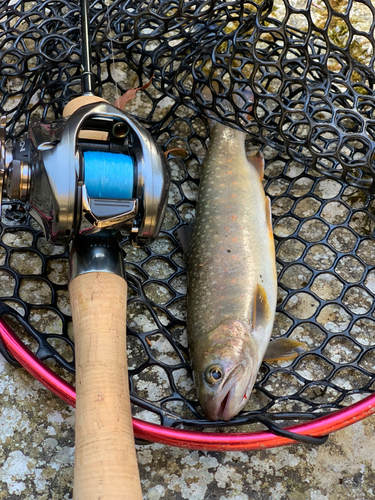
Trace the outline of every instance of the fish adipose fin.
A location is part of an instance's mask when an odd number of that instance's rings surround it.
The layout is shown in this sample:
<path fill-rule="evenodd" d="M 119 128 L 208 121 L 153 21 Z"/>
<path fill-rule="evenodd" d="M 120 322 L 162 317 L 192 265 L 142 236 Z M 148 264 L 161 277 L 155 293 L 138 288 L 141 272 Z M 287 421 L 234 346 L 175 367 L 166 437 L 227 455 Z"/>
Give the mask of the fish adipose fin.
<path fill-rule="evenodd" d="M 302 353 L 308 350 L 307 346 L 305 343 L 294 340 L 287 338 L 280 338 L 270 342 L 265 354 L 263 360 L 269 362 L 274 362 L 280 360 L 284 361 L 291 360 L 295 358 Z"/>
<path fill-rule="evenodd" d="M 247 160 L 253 165 L 257 172 L 260 180 L 261 181 L 263 180 L 264 172 L 264 168 L 265 164 L 263 154 L 260 152 L 256 152 L 258 153 L 253 153 L 249 155 L 247 155 Z"/>
<path fill-rule="evenodd" d="M 257 284 L 255 295 L 254 305 L 253 312 L 253 319 L 252 326 L 254 331 L 262 327 L 264 330 L 272 318 L 272 315 L 267 296 L 266 292 L 262 285 Z"/>

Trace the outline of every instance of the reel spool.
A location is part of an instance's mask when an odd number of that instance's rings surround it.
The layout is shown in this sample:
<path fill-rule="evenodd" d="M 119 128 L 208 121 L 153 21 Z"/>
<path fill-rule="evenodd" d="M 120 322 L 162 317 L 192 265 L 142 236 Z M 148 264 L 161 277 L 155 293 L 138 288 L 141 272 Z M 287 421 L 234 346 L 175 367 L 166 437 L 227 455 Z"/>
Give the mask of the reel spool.
<path fill-rule="evenodd" d="M 5 148 L 5 119 L 0 124 L 0 201 L 2 196 L 27 202 L 27 209 L 43 228 L 47 239 L 56 244 L 67 244 L 77 235 L 92 234 L 104 229 L 124 230 L 129 235 L 132 246 L 141 247 L 151 243 L 160 230 L 167 203 L 170 174 L 164 155 L 151 136 L 135 119 L 101 99 L 90 97 L 91 103 L 78 107 L 70 116 L 51 123 L 38 123 L 30 127 L 29 138 L 14 142 L 12 148 Z"/>

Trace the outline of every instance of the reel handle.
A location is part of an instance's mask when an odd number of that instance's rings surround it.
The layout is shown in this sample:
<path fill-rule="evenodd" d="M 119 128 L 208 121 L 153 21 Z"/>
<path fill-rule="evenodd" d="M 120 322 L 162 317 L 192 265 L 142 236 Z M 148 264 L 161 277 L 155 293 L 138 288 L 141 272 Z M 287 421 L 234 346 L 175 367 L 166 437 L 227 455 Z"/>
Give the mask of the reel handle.
<path fill-rule="evenodd" d="M 127 368 L 126 329 L 127 284 L 124 278 L 111 273 L 98 271 L 79 275 L 70 282 L 69 289 L 75 335 L 76 389 L 77 396 L 76 413 L 76 441 L 74 479 L 74 500 L 142 500 L 142 495 L 132 425 Z"/>

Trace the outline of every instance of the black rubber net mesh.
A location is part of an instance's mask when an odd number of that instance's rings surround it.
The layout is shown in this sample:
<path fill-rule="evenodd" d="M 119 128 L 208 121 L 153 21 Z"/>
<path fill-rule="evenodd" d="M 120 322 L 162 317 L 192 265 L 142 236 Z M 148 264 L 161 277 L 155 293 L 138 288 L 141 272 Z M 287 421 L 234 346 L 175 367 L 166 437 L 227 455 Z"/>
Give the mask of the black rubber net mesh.
<path fill-rule="evenodd" d="M 170 153 L 172 180 L 166 217 L 160 235 L 150 247 L 136 251 L 124 240 L 129 288 L 128 319 L 128 347 L 129 371 L 134 415 L 156 423 L 202 427 L 253 423 L 260 416 L 279 422 L 317 417 L 357 401 L 374 390 L 375 356 L 374 296 L 375 292 L 375 244 L 373 240 L 375 201 L 370 194 L 374 188 L 374 47 L 375 9 L 369 0 L 344 0 L 188 1 L 91 1 L 90 6 L 93 68 L 97 93 L 112 102 L 121 94 L 153 77 L 151 86 L 128 104 L 126 110 L 138 117 L 165 150 L 180 147 L 188 154 Z M 206 421 L 197 402 L 190 371 L 186 327 L 186 264 L 175 232 L 180 225 L 193 220 L 201 164 L 209 137 L 207 116 L 249 131 L 248 151 L 262 150 L 266 160 L 264 187 L 271 199 L 279 278 L 278 308 L 272 337 L 285 336 L 305 342 L 309 349 L 292 362 L 262 364 L 254 392 L 243 412 L 230 423 Z M 6 115 L 9 140 L 23 136 L 31 122 L 60 118 L 64 105 L 81 91 L 79 11 L 76 3 L 65 1 L 1 2 L 0 37 L 1 112 Z M 0 299 L 11 307 L 5 316 L 36 354 L 67 380 L 74 381 L 74 339 L 68 297 L 68 254 L 64 247 L 52 247 L 19 202 L 3 200 L 1 244 Z M 255 100 L 252 112 L 249 108 L 247 86 L 253 90 Z M 3 346 L 0 351 L 12 362 Z"/>

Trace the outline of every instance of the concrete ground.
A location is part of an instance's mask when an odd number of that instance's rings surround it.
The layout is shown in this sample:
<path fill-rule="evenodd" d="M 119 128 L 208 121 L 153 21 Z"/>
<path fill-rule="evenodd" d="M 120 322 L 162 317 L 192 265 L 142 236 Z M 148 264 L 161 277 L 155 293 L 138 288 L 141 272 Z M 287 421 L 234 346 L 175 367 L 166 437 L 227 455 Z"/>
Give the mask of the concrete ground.
<path fill-rule="evenodd" d="M 375 445 L 374 416 L 366 420 L 336 433 L 323 446 L 297 445 L 275 449 L 250 452 L 209 453 L 179 449 L 155 444 L 137 447 L 144 500 L 248 500 L 252 499 L 259 500 L 367 500 L 375 498 Z M 74 410 L 59 400 L 21 369 L 15 369 L 0 358 L 0 389 L 1 399 L 0 422 L 0 500 L 72 500 L 74 448 Z"/>

